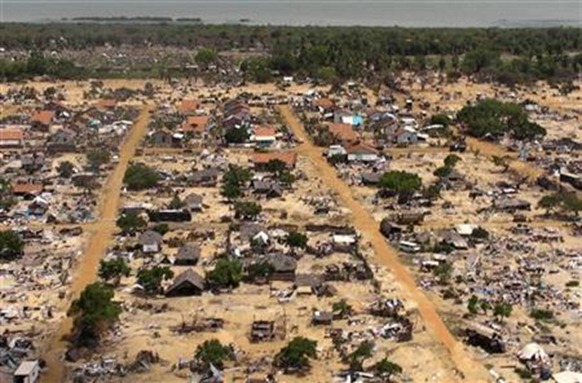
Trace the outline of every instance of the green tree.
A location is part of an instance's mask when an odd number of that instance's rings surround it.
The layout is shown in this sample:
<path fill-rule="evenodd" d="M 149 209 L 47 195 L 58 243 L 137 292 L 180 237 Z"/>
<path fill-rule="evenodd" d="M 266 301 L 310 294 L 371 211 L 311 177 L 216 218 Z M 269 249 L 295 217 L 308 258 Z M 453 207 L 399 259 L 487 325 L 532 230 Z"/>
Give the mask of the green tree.
<path fill-rule="evenodd" d="M 195 354 L 195 360 L 202 365 L 204 370 L 208 370 L 211 364 L 217 368 L 220 369 L 224 368 L 224 361 L 235 358 L 231 348 L 221 344 L 219 340 L 215 339 L 205 341 L 197 347 Z"/>
<path fill-rule="evenodd" d="M 293 251 L 297 248 L 301 249 L 305 249 L 307 246 L 308 238 L 304 233 L 296 232 L 298 231 L 294 231 L 289 233 L 285 239 L 285 242 L 292 250 Z"/>
<path fill-rule="evenodd" d="M 221 190 L 221 195 L 226 198 L 230 201 L 240 197 L 242 196 L 242 191 L 239 185 L 236 184 L 232 182 L 228 182 L 224 184 L 223 183 Z"/>
<path fill-rule="evenodd" d="M 279 174 L 283 172 L 287 169 L 286 163 L 278 159 L 271 159 L 265 166 L 265 170 L 266 170 L 271 173 L 275 174 Z"/>
<path fill-rule="evenodd" d="M 401 366 L 395 363 L 390 361 L 386 358 L 383 358 L 374 365 L 374 370 L 378 376 L 384 379 L 389 383 L 394 375 L 402 374 L 403 370 Z"/>
<path fill-rule="evenodd" d="M 562 202 L 562 200 L 559 194 L 555 192 L 555 194 L 546 195 L 541 198 L 538 202 L 538 207 L 546 210 L 546 215 L 548 215 L 558 207 L 559 207 Z"/>
<path fill-rule="evenodd" d="M 340 299 L 342 300 L 333 303 L 332 308 L 332 312 L 340 318 L 344 318 L 352 313 L 353 310 L 351 305 L 349 305 L 345 299 Z"/>
<path fill-rule="evenodd" d="M 486 240 L 488 239 L 490 235 L 489 232 L 481 227 L 478 227 L 474 229 L 471 234 L 471 238 L 475 239 L 479 239 Z"/>
<path fill-rule="evenodd" d="M 576 217 L 579 216 L 579 212 L 582 211 L 582 201 L 574 191 L 570 193 L 563 193 L 562 198 L 563 202 L 562 202 L 564 209 L 568 212 L 574 213 Z"/>
<path fill-rule="evenodd" d="M 90 168 L 95 171 L 99 170 L 101 166 L 102 166 L 110 162 L 111 157 L 111 153 L 107 150 L 103 149 L 95 149 L 89 151 L 86 156 Z"/>
<path fill-rule="evenodd" d="M 295 337 L 284 347 L 280 351 L 275 357 L 274 363 L 278 367 L 283 368 L 286 373 L 306 370 L 310 368 L 309 359 L 317 359 L 317 341 L 302 337 Z"/>
<path fill-rule="evenodd" d="M 65 178 L 70 178 L 73 174 L 74 170 L 74 166 L 71 162 L 67 161 L 62 161 L 57 168 L 57 171 L 60 177 Z"/>
<path fill-rule="evenodd" d="M 158 294 L 162 292 L 162 282 L 170 279 L 174 277 L 174 274 L 169 267 L 155 266 L 154 267 L 140 270 L 137 274 L 137 283 L 144 288 L 144 291 L 148 294 Z"/>
<path fill-rule="evenodd" d="M 218 56 L 217 52 L 213 49 L 209 48 L 201 48 L 197 53 L 195 57 L 195 60 L 198 65 L 204 69 L 207 69 L 211 64 L 215 63 L 218 57 Z"/>
<path fill-rule="evenodd" d="M 452 274 L 453 269 L 452 264 L 445 262 L 443 262 L 438 265 L 433 271 L 433 272 L 435 276 L 438 280 L 439 284 L 444 285 L 445 285 L 449 284 Z"/>
<path fill-rule="evenodd" d="M 375 345 L 373 341 L 363 341 L 353 352 L 348 355 L 347 359 L 349 363 L 350 367 L 350 371 L 363 371 L 363 365 L 364 361 L 372 356 Z"/>
<path fill-rule="evenodd" d="M 553 311 L 544 309 L 542 309 L 535 308 L 530 311 L 530 317 L 537 320 L 544 321 L 548 321 L 553 320 L 555 316 Z"/>
<path fill-rule="evenodd" d="M 265 261 L 260 262 L 252 263 L 247 267 L 246 272 L 249 281 L 254 282 L 258 280 L 268 280 L 275 270 L 273 265 L 269 262 Z"/>
<path fill-rule="evenodd" d="M 98 272 L 98 276 L 105 281 L 108 282 L 112 280 L 114 281 L 114 286 L 119 285 L 121 277 L 128 277 L 131 273 L 131 268 L 123 258 L 118 258 L 110 260 L 100 260 L 100 267 Z"/>
<path fill-rule="evenodd" d="M 228 169 L 223 176 L 223 183 L 231 183 L 240 187 L 245 186 L 252 178 L 252 173 L 249 169 L 234 165 L 230 164 Z"/>
<path fill-rule="evenodd" d="M 445 166 L 441 166 L 434 171 L 433 174 L 434 175 L 439 178 L 444 178 L 448 177 L 451 173 L 453 169 L 451 167 Z"/>
<path fill-rule="evenodd" d="M 467 306 L 468 311 L 472 314 L 474 315 L 478 313 L 478 309 L 479 307 L 478 305 L 480 300 L 479 299 L 476 295 L 472 295 L 469 300 Z"/>
<path fill-rule="evenodd" d="M 291 172 L 287 171 L 280 172 L 277 178 L 279 182 L 283 185 L 290 186 L 295 182 L 296 178 Z"/>
<path fill-rule="evenodd" d="M 168 205 L 168 208 L 171 209 L 181 209 L 185 206 L 185 202 L 183 202 L 180 198 L 176 193 Z"/>
<path fill-rule="evenodd" d="M 68 316 L 73 317 L 73 334 L 74 343 L 80 346 L 91 347 L 96 347 L 99 343 L 103 332 L 110 328 L 118 320 L 121 310 L 119 304 L 113 301 L 114 293 L 113 289 L 105 284 L 98 282 L 86 286 L 78 298 L 73 301 L 67 313 Z"/>
<path fill-rule="evenodd" d="M 254 220 L 260 214 L 262 210 L 262 206 L 256 202 L 250 201 L 239 201 L 235 203 L 235 217 L 245 220 Z"/>
<path fill-rule="evenodd" d="M 469 134 L 481 138 L 489 135 L 494 138 L 498 138 L 507 133 L 517 140 L 530 140 L 539 137 L 543 137 L 546 133 L 545 129 L 538 125 L 529 121 L 527 113 L 523 110 L 521 106 L 514 103 L 505 103 L 492 99 L 488 99 L 479 102 L 475 105 L 470 105 L 466 106 L 457 114 L 457 118 L 466 128 Z"/>
<path fill-rule="evenodd" d="M 0 260 L 9 261 L 14 260 L 22 256 L 25 244 L 23 240 L 17 232 L 10 230 L 5 231 L 0 231 Z"/>
<path fill-rule="evenodd" d="M 435 200 L 441 197 L 441 186 L 437 183 L 438 184 L 433 184 L 428 186 L 428 187 L 423 190 L 423 194 L 424 198 L 428 198 L 430 200 Z"/>
<path fill-rule="evenodd" d="M 383 188 L 395 191 L 399 194 L 411 194 L 416 191 L 420 190 L 422 186 L 422 180 L 417 174 L 409 173 L 405 171 L 390 171 L 383 174 L 380 179 L 379 185 Z"/>
<path fill-rule="evenodd" d="M 232 144 L 240 144 L 245 143 L 249 139 L 250 135 L 247 129 L 243 127 L 238 128 L 234 127 L 228 129 L 225 133 L 224 137 L 227 143 Z"/>
<path fill-rule="evenodd" d="M 166 223 L 160 223 L 162 224 L 158 224 L 152 227 L 152 231 L 154 231 L 158 233 L 163 236 L 164 235 L 170 230 L 169 225 Z"/>
<path fill-rule="evenodd" d="M 124 235 L 133 234 L 137 231 L 146 227 L 147 223 L 141 216 L 134 212 L 130 212 L 121 215 L 116 222 L 117 225 L 121 230 Z"/>
<path fill-rule="evenodd" d="M 127 186 L 128 190 L 137 191 L 148 189 L 155 187 L 158 183 L 160 179 L 159 174 L 153 169 L 144 164 L 139 163 L 130 165 L 127 169 L 124 176 L 124 182 Z"/>
<path fill-rule="evenodd" d="M 444 165 L 447 167 L 454 168 L 459 161 L 463 161 L 462 160 L 458 155 L 454 154 L 449 154 L 444 160 Z"/>
<path fill-rule="evenodd" d="M 206 274 L 206 280 L 209 285 L 215 288 L 234 288 L 238 287 L 242 279 L 242 266 L 241 262 L 235 259 L 230 259 L 222 258 L 217 261 L 215 268 Z"/>
<path fill-rule="evenodd" d="M 502 320 L 504 319 L 502 318 L 507 318 L 511 315 L 512 311 L 512 306 L 510 303 L 506 302 L 502 302 L 497 304 L 493 307 L 494 315 Z"/>

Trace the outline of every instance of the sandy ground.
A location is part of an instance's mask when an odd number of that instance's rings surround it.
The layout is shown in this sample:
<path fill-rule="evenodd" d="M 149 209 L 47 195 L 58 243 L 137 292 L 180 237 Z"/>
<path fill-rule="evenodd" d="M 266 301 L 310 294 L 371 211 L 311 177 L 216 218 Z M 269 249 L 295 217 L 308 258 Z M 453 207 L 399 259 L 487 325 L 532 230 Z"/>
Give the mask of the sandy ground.
<path fill-rule="evenodd" d="M 473 382 L 487 382 L 487 373 L 484 368 L 475 361 L 471 359 L 462 344 L 457 341 L 440 318 L 433 305 L 429 300 L 416 286 L 414 279 L 408 270 L 400 262 L 396 251 L 388 245 L 378 230 L 378 224 L 359 201 L 355 200 L 349 187 L 337 177 L 335 169 L 327 163 L 322 155 L 322 149 L 316 147 L 312 144 L 302 125 L 287 106 L 283 106 L 280 110 L 287 123 L 298 138 L 302 139 L 304 143 L 298 147 L 298 153 L 309 158 L 315 165 L 325 183 L 336 192 L 343 203 L 352 213 L 354 226 L 361 232 L 365 240 L 369 241 L 374 249 L 379 262 L 390 270 L 395 275 L 398 282 L 402 285 L 406 298 L 415 302 L 427 328 L 434 338 L 443 344 L 448 353 L 446 357 L 451 359 L 458 371 L 462 372 L 467 380 Z M 443 381 L 459 381 L 459 376 L 446 376 Z"/>
<path fill-rule="evenodd" d="M 136 148 L 147 131 L 151 106 L 147 106 L 141 113 L 120 151 L 119 156 L 119 162 L 102 190 L 98 223 L 93 226 L 93 231 L 83 255 L 78 262 L 73 282 L 70 287 L 68 305 L 89 284 L 96 279 L 99 262 L 104 254 L 116 230 L 115 221 L 118 210 L 118 205 L 125 171 L 130 161 L 134 156 Z M 62 382 L 64 373 L 64 365 L 61 359 L 68 344 L 63 340 L 63 336 L 70 334 L 72 323 L 71 319 L 64 316 L 47 348 L 50 352 L 45 353 L 47 364 L 47 374 L 42 380 L 48 382 Z"/>

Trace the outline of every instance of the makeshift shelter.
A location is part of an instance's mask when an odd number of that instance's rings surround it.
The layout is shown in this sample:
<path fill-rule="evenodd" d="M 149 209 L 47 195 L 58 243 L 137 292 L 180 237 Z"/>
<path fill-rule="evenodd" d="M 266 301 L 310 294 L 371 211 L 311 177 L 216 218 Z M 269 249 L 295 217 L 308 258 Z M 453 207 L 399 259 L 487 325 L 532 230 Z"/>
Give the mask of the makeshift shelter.
<path fill-rule="evenodd" d="M 166 290 L 166 296 L 183 296 L 200 295 L 204 289 L 205 284 L 204 282 L 204 278 L 197 273 L 193 269 L 188 269 L 182 273 L 177 276 L 174 280 L 172 285 Z"/>
<path fill-rule="evenodd" d="M 196 246 L 190 245 L 183 245 L 179 250 L 174 261 L 174 265 L 179 266 L 192 266 L 196 265 L 200 257 L 200 248 Z"/>

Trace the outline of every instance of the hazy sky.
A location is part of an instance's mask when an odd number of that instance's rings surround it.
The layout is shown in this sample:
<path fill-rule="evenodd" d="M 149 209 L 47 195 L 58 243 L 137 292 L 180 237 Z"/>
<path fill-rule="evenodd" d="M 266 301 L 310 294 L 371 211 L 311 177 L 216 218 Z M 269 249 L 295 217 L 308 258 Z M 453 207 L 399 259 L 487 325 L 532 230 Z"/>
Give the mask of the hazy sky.
<path fill-rule="evenodd" d="M 201 17 L 207 23 L 234 22 L 242 18 L 249 19 L 254 23 L 262 24 L 325 25 L 390 25 L 413 26 L 464 26 L 523 25 L 562 21 L 582 27 L 582 0 L 372 0 L 164 0 L 158 1 L 144 0 L 0 0 L 0 20 L 5 21 L 37 21 L 84 16 L 131 16 Z"/>

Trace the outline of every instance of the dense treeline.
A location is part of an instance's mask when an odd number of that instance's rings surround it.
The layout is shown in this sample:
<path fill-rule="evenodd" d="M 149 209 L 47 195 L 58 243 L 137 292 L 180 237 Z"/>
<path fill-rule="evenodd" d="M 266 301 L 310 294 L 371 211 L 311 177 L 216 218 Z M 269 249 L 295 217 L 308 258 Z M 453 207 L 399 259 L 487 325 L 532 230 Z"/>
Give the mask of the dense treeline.
<path fill-rule="evenodd" d="M 521 83 L 542 79 L 558 82 L 572 79 L 582 68 L 582 34 L 578 28 L 528 29 L 424 29 L 365 27 L 293 27 L 218 25 L 130 24 L 6 24 L 0 25 L 0 45 L 7 49 L 18 48 L 43 50 L 56 49 L 89 49 L 107 44 L 118 46 L 124 44 L 139 46 L 160 45 L 190 48 L 210 47 L 217 51 L 233 49 L 261 51 L 271 55 L 247 61 L 243 67 L 253 81 L 270 81 L 272 71 L 312 77 L 327 81 L 341 80 L 350 78 L 386 81 L 392 72 L 402 70 L 421 71 L 431 69 L 447 72 L 454 77 L 463 74 L 472 75 L 478 80 L 492 80 L 508 84 Z"/>

